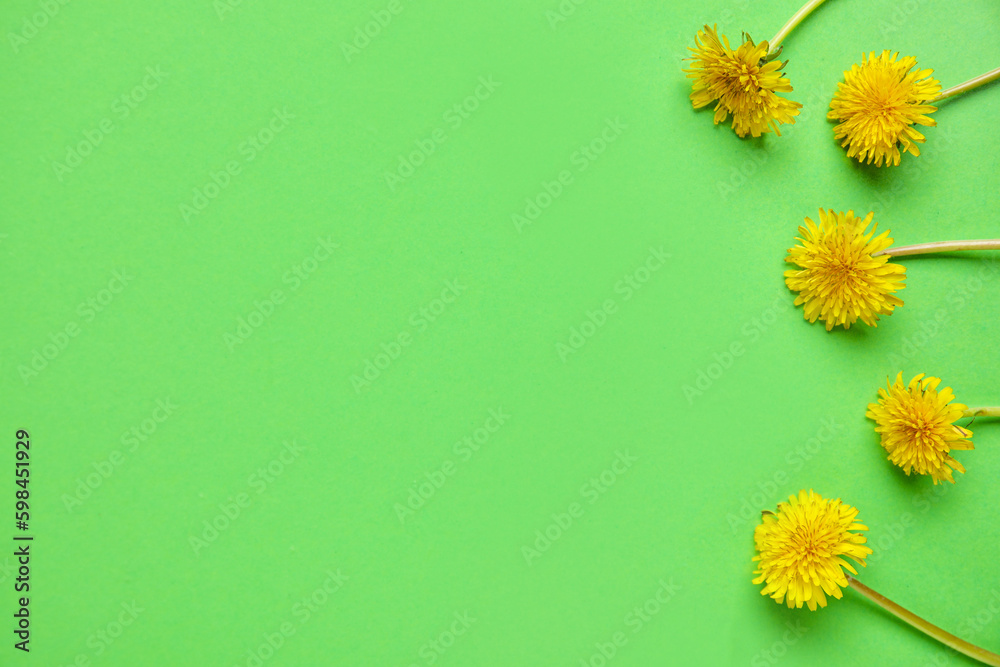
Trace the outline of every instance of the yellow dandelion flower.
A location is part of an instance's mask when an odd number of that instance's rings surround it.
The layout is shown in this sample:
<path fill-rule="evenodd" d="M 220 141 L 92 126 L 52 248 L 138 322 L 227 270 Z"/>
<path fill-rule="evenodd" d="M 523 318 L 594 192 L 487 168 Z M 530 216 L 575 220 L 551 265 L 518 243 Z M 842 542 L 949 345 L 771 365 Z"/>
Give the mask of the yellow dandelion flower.
<path fill-rule="evenodd" d="M 965 468 L 949 454 L 951 450 L 970 450 L 974 448 L 970 440 L 973 431 L 954 425 L 957 420 L 967 415 L 968 406 L 952 402 L 956 398 L 949 387 L 938 390 L 941 379 L 918 374 L 907 385 L 903 384 L 903 375 L 899 373 L 894 383 L 888 385 L 887 389 L 879 389 L 879 402 L 869 404 L 866 416 L 876 422 L 876 431 L 880 434 L 882 447 L 889 453 L 888 460 L 904 469 L 908 476 L 913 469 L 920 474 L 930 474 L 935 484 L 945 480 L 954 483 L 952 469 L 965 473 Z"/>
<path fill-rule="evenodd" d="M 794 89 L 780 71 L 785 65 L 769 56 L 769 45 L 766 40 L 757 45 L 747 35 L 737 49 L 733 50 L 725 36 L 719 37 L 715 28 L 706 26 L 696 34 L 696 48 L 689 48 L 695 55 L 690 59 L 693 63 L 690 69 L 684 70 L 693 81 L 690 97 L 696 110 L 715 102 L 714 124 L 719 124 L 732 115 L 732 127 L 738 136 L 743 137 L 750 133 L 754 138 L 772 131 L 780 136 L 778 123 L 793 124 L 802 104 L 777 96 L 777 92 L 790 92 Z"/>
<path fill-rule="evenodd" d="M 855 568 L 842 557 L 846 556 L 863 566 L 872 549 L 865 547 L 866 537 L 850 531 L 869 529 L 855 520 L 859 510 L 839 500 L 827 500 L 812 491 L 801 490 L 797 496 L 790 496 L 789 501 L 779 503 L 776 513 L 765 512 L 761 523 L 755 529 L 754 537 L 757 554 L 752 560 L 758 563 L 753 584 L 765 584 L 760 594 L 768 595 L 778 603 L 786 602 L 787 606 L 799 608 L 806 604 L 811 611 L 827 605 L 827 595 L 838 599 L 849 584 L 842 567 L 857 575 Z"/>
<path fill-rule="evenodd" d="M 795 305 L 804 305 L 804 316 L 809 322 L 824 321 L 828 331 L 838 324 L 847 329 L 859 318 L 869 326 L 877 326 L 878 316 L 891 314 L 895 307 L 904 305 L 893 293 L 904 288 L 905 267 L 889 262 L 889 255 L 873 256 L 893 243 L 887 231 L 874 238 L 876 225 L 872 224 L 873 212 L 862 219 L 854 216 L 853 211 L 844 212 L 825 211 L 821 209 L 819 226 L 807 217 L 805 227 L 799 227 L 801 244 L 789 249 L 785 261 L 797 265 L 800 269 L 784 271 L 785 280 L 789 289 L 798 293 Z"/>
<path fill-rule="evenodd" d="M 917 60 L 909 56 L 897 60 L 898 55 L 886 50 L 878 56 L 873 52 L 844 73 L 845 81 L 838 84 L 838 90 L 832 101 L 828 119 L 840 122 L 834 129 L 836 140 L 843 139 L 842 146 L 848 148 L 847 155 L 876 166 L 899 166 L 901 151 L 919 155 L 917 144 L 926 140 L 914 125 L 933 126 L 937 123 L 926 115 L 938 109 L 926 103 L 936 98 L 941 89 L 939 82 L 931 77 L 933 69 L 915 70 Z"/>

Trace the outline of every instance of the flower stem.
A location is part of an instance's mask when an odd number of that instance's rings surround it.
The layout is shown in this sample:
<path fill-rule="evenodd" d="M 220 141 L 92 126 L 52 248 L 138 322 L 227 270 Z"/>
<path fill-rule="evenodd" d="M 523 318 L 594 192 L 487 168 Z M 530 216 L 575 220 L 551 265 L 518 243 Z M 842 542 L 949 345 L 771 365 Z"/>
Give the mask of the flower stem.
<path fill-rule="evenodd" d="M 1000 406 L 992 406 L 990 407 L 978 407 L 968 408 L 964 411 L 962 416 L 963 418 L 970 417 L 1000 417 Z"/>
<path fill-rule="evenodd" d="M 895 249 L 889 248 L 875 253 L 871 256 L 888 255 L 894 257 L 952 251 L 1000 249 L 1000 239 L 979 240 L 946 241 L 903 246 Z"/>
<path fill-rule="evenodd" d="M 946 90 L 930 101 L 930 104 L 934 104 L 948 98 L 976 88 L 998 79 L 1000 79 L 1000 67 L 989 72 Z"/>
<path fill-rule="evenodd" d="M 852 587 L 865 597 L 906 622 L 949 647 L 985 664 L 1000 667 L 1000 655 L 991 652 L 969 643 L 945 631 L 898 605 L 860 582 L 848 574 L 847 579 Z"/>
<path fill-rule="evenodd" d="M 779 47 L 782 40 L 810 14 L 814 10 L 826 0 L 809 0 L 778 32 L 769 43 L 769 54 L 775 53 Z"/>

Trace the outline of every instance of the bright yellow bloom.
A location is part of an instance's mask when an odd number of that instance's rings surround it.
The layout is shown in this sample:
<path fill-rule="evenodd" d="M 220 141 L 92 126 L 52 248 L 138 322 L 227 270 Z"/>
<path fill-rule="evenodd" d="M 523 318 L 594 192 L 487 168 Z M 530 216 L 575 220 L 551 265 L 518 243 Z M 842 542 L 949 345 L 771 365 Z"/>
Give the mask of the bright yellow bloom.
<path fill-rule="evenodd" d="M 696 35 L 696 48 L 689 48 L 694 54 L 692 68 L 683 70 L 693 79 L 691 98 L 694 108 L 698 109 L 715 102 L 714 124 L 725 121 L 730 113 L 733 117 L 732 126 L 738 136 L 743 137 L 750 133 L 754 138 L 773 131 L 780 136 L 778 123 L 793 124 L 802 104 L 777 96 L 776 92 L 790 92 L 794 89 L 780 71 L 784 64 L 768 58 L 769 45 L 767 41 L 756 44 L 747 36 L 736 50 L 731 49 L 726 36 L 718 37 L 716 28 L 707 26 Z"/>
<path fill-rule="evenodd" d="M 857 571 L 841 556 L 847 556 L 864 567 L 866 557 L 873 552 L 865 545 L 866 537 L 849 531 L 869 529 L 855 520 L 859 510 L 839 500 L 827 500 L 812 491 L 801 490 L 797 496 L 790 496 L 789 501 L 779 503 L 777 513 L 765 512 L 753 535 L 758 555 L 752 559 L 758 563 L 753 584 L 766 583 L 760 594 L 768 595 L 778 603 L 785 601 L 788 607 L 802 608 L 804 602 L 810 610 L 827 606 L 826 596 L 842 598 L 841 588 L 849 586 L 842 567 L 856 575 Z"/>
<path fill-rule="evenodd" d="M 853 211 L 844 212 L 825 211 L 821 209 L 818 227 L 810 218 L 805 218 L 806 227 L 799 226 L 800 244 L 790 249 L 785 261 L 797 265 L 800 269 L 783 272 L 789 289 L 798 293 L 795 305 L 804 305 L 804 316 L 809 322 L 824 321 L 828 331 L 838 324 L 847 329 L 859 318 L 869 326 L 877 326 L 878 316 L 891 314 L 895 307 L 904 303 L 892 293 L 904 288 L 905 267 L 889 262 L 889 255 L 872 256 L 892 244 L 887 231 L 874 238 L 876 225 L 872 224 L 873 212 L 863 219 L 855 217 Z"/>
<path fill-rule="evenodd" d="M 938 81 L 930 77 L 932 69 L 912 71 L 916 64 L 915 58 L 908 56 L 897 61 L 897 55 L 885 50 L 877 57 L 873 51 L 864 59 L 861 66 L 855 65 L 844 73 L 845 81 L 838 84 L 838 90 L 832 101 L 828 119 L 841 122 L 834 129 L 836 139 L 843 139 L 842 146 L 848 147 L 848 156 L 857 158 L 861 162 L 898 166 L 900 162 L 900 148 L 919 156 L 919 149 L 915 142 L 924 142 L 925 138 L 913 125 L 935 126 L 936 122 L 925 115 L 936 111 L 936 107 L 925 104 L 937 96 L 941 89 Z"/>
<path fill-rule="evenodd" d="M 948 453 L 952 450 L 972 450 L 974 446 L 968 439 L 973 431 L 953 425 L 967 409 L 965 405 L 951 402 L 956 398 L 949 387 L 936 391 L 941 379 L 918 374 L 905 387 L 900 372 L 894 383 L 888 385 L 888 390 L 879 388 L 879 402 L 869 404 L 866 416 L 876 422 L 876 431 L 881 435 L 881 444 L 889 453 L 888 460 L 905 470 L 908 476 L 913 469 L 920 474 L 931 474 L 935 485 L 944 480 L 954 483 L 952 469 L 965 473 L 965 468 Z"/>

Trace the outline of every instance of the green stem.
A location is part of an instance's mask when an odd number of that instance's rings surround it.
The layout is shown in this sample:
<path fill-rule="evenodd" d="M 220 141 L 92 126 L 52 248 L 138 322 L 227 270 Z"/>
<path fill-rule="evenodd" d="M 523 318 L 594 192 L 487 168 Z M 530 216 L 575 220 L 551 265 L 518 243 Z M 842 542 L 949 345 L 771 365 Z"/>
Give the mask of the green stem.
<path fill-rule="evenodd" d="M 1000 667 L 1000 655 L 991 652 L 969 643 L 949 633 L 898 605 L 860 582 L 848 574 L 847 579 L 852 587 L 865 597 L 924 633 L 949 647 L 985 664 Z"/>
<path fill-rule="evenodd" d="M 963 418 L 970 417 L 1000 417 L 1000 406 L 991 406 L 989 407 L 978 407 L 968 408 L 964 411 L 962 416 Z"/>
<path fill-rule="evenodd" d="M 826 0 L 809 0 L 778 32 L 769 43 L 769 55 L 777 52 L 783 39 L 809 15 L 814 10 Z"/>
<path fill-rule="evenodd" d="M 894 257 L 952 251 L 1000 249 L 1000 239 L 986 239 L 984 240 L 970 240 L 937 242 L 903 246 L 895 249 L 889 248 L 875 253 L 871 256 L 887 255 Z"/>
<path fill-rule="evenodd" d="M 948 98 L 976 88 L 998 79 L 1000 79 L 1000 67 L 989 72 L 946 90 L 929 102 L 930 104 L 934 104 Z"/>

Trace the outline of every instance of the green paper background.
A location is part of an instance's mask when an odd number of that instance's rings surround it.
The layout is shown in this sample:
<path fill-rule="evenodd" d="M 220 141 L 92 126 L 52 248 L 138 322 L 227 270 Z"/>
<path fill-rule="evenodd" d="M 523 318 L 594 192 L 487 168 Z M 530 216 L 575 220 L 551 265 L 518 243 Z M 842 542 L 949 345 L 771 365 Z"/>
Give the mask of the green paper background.
<path fill-rule="evenodd" d="M 782 135 L 742 140 L 690 106 L 682 61 L 700 25 L 715 22 L 728 37 L 769 38 L 798 7 L 798 1 L 678 2 L 575 0 L 557 23 L 560 1 L 279 3 L 256 0 L 174 4 L 11 0 L 0 9 L 3 106 L 0 247 L 3 292 L 2 541 L 12 546 L 14 433 L 24 427 L 32 436 L 32 652 L 13 650 L 13 557 L 0 558 L 2 664 L 76 665 L 714 665 L 969 664 L 852 593 L 816 613 L 776 606 L 751 585 L 753 515 L 804 487 L 858 506 L 877 553 L 861 576 L 870 585 L 953 632 L 1000 652 L 1000 572 L 997 568 L 1000 424 L 982 419 L 955 486 L 907 477 L 888 463 L 863 412 L 881 383 L 898 372 L 940 375 L 967 404 L 998 404 L 997 325 L 1000 272 L 987 253 L 909 260 L 905 306 L 879 325 L 831 332 L 805 322 L 782 281 L 783 257 L 803 219 L 821 207 L 868 212 L 901 243 L 1000 236 L 996 85 L 942 105 L 920 155 L 891 170 L 858 167 L 834 141 L 825 111 L 842 73 L 867 50 L 894 49 L 914 56 L 948 88 L 1000 63 L 1000 7 L 988 0 L 831 0 L 786 40 L 787 71 L 804 112 Z M 408 177 L 390 187 L 385 174 L 430 137 L 434 149 Z M 512 221 L 546 185 L 557 194 L 527 226 Z M 391 18 L 362 50 L 344 52 L 373 14 Z M 88 135 L 101 140 L 72 170 L 56 168 Z M 559 354 L 590 316 L 602 322 L 572 354 Z M 431 498 L 401 520 L 396 507 L 420 487 Z M 529 562 L 524 552 L 546 528 L 558 538 Z M 685 396 L 702 372 L 714 376 L 703 395 Z M 568 528 L 550 527 L 573 507 Z"/>

